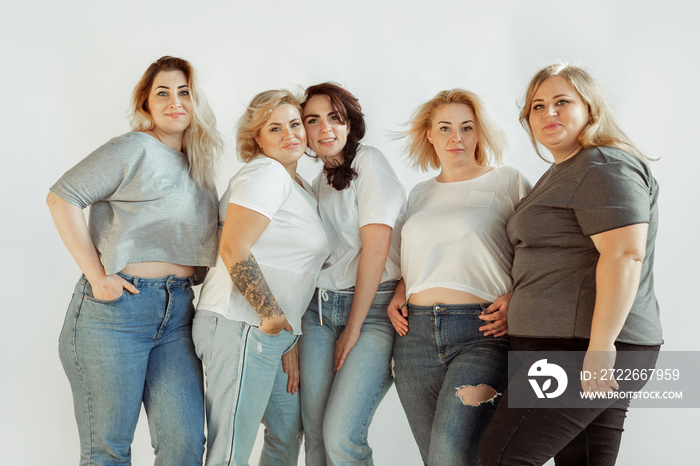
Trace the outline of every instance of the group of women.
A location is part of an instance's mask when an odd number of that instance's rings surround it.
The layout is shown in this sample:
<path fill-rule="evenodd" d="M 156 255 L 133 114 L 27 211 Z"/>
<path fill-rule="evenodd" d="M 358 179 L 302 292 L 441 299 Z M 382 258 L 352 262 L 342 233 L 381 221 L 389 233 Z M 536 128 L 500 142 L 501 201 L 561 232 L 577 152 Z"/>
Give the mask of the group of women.
<path fill-rule="evenodd" d="M 294 465 L 304 437 L 306 464 L 373 464 L 367 429 L 393 380 L 424 464 L 542 464 L 553 456 L 558 464 L 614 464 L 627 406 L 607 405 L 575 410 L 508 408 L 508 350 L 586 350 L 583 368 L 592 371 L 614 367 L 616 350 L 642 351 L 652 365 L 662 340 L 652 275 L 658 188 L 645 160 L 616 124 L 600 90 L 584 69 L 569 65 L 549 65 L 532 78 L 520 116 L 538 154 L 544 146 L 555 162 L 533 188 L 518 170 L 502 165 L 505 139 L 476 94 L 460 89 L 443 91 L 417 109 L 405 134 L 408 156 L 420 170 L 437 169 L 440 174 L 415 186 L 409 196 L 381 151 L 360 143 L 366 131 L 361 105 L 351 93 L 332 82 L 309 87 L 302 100 L 285 90 L 264 91 L 251 100 L 237 126 L 236 147 L 244 166 L 232 178 L 217 207 L 213 163 L 223 147 L 216 123 L 188 61 L 165 56 L 151 64 L 133 91 L 132 131 L 109 141 L 63 175 L 46 199 L 61 238 L 83 272 L 71 300 L 59 343 L 60 357 L 72 388 L 83 464 L 130 464 L 130 447 L 142 402 L 147 413 L 157 465 L 201 465 L 206 444 L 206 465 L 248 464 L 260 422 L 265 425 L 265 442 L 259 464 Z M 305 153 L 322 160 L 323 170 L 311 185 L 297 174 L 297 163 Z M 583 389 L 606 392 L 617 383 L 592 380 Z M 195 311 L 191 286 L 203 285 Z M 90 205 L 89 224 L 81 212 Z"/>

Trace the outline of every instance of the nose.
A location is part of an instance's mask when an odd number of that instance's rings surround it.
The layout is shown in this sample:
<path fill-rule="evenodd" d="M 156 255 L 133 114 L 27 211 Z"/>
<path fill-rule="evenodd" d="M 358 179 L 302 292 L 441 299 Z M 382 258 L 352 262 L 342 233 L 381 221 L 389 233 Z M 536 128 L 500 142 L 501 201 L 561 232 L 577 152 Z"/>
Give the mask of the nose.
<path fill-rule="evenodd" d="M 455 142 L 460 142 L 462 141 L 460 133 L 460 131 L 458 130 L 453 133 L 452 141 Z"/>
<path fill-rule="evenodd" d="M 288 126 L 285 126 L 283 130 L 283 137 L 286 139 L 290 139 L 294 137 L 294 129 Z"/>
<path fill-rule="evenodd" d="M 169 100 L 169 105 L 176 108 L 181 106 L 181 101 L 180 97 L 177 93 L 172 93 Z"/>
<path fill-rule="evenodd" d="M 553 115 L 557 115 L 557 111 L 555 105 L 552 104 L 547 106 L 547 110 L 546 114 L 549 116 Z"/>
<path fill-rule="evenodd" d="M 324 119 L 321 123 L 321 131 L 324 132 L 329 132 L 331 131 L 331 127 L 330 122 Z"/>

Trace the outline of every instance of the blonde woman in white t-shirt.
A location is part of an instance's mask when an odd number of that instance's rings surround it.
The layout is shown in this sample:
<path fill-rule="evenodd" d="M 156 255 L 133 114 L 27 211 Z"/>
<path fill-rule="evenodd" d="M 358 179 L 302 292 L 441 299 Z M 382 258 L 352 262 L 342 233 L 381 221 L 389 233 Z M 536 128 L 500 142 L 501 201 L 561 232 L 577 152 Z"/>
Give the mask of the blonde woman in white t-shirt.
<path fill-rule="evenodd" d="M 477 449 L 481 435 L 494 412 L 496 403 L 507 382 L 507 311 L 511 288 L 510 272 L 513 254 L 505 229 L 507 219 L 531 186 L 516 169 L 500 166 L 505 143 L 504 135 L 490 119 L 483 104 L 475 94 L 459 89 L 441 92 L 416 110 L 407 133 L 409 156 L 420 170 L 440 169 L 438 176 L 416 185 L 410 193 L 401 238 L 401 259 L 402 279 L 388 308 L 388 314 L 398 334 L 394 349 L 396 387 L 424 463 L 431 465 L 479 465 Z"/>
<path fill-rule="evenodd" d="M 193 324 L 193 338 L 196 352 L 204 364 L 206 377 L 207 447 L 207 465 L 235 464 L 247 466 L 261 421 L 265 426 L 265 443 L 258 465 L 291 466 L 297 464 L 302 432 L 298 389 L 299 377 L 296 342 L 301 331 L 301 318 L 314 290 L 318 273 L 328 252 L 328 243 L 317 210 L 316 200 L 309 185 L 296 173 L 297 163 L 306 150 L 306 137 L 297 98 L 286 90 L 269 90 L 255 96 L 239 121 L 237 132 L 237 146 L 239 157 L 245 164 L 231 180 L 221 200 L 219 214 L 223 222 L 218 262 L 205 279 Z"/>
<path fill-rule="evenodd" d="M 360 104 L 350 92 L 330 82 L 308 87 L 302 106 L 309 147 L 324 164 L 323 171 L 312 184 L 319 201 L 319 212 L 330 243 L 331 254 L 322 267 L 316 292 L 302 320 L 303 335 L 300 341 L 301 398 L 306 450 L 306 464 L 315 466 L 329 464 L 372 464 L 372 451 L 367 442 L 368 429 L 375 411 L 392 383 L 390 364 L 395 333 L 385 311 L 400 275 L 398 244 L 399 237 L 392 232 L 405 200 L 404 190 L 383 154 L 375 148 L 359 144 L 366 129 Z"/>

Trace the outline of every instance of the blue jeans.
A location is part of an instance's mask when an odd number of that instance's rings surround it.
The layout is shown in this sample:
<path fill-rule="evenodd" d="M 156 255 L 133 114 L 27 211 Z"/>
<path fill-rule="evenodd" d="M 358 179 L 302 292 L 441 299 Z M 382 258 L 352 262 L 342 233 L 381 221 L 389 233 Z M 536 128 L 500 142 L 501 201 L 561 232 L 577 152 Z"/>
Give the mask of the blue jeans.
<path fill-rule="evenodd" d="M 285 329 L 279 335 L 269 335 L 244 322 L 228 319 L 219 314 L 204 310 L 198 310 L 193 323 L 193 337 L 197 354 L 204 362 L 206 378 L 206 407 L 208 432 L 206 465 L 210 466 L 217 465 L 247 466 L 261 421 L 265 426 L 264 445 L 259 465 L 293 466 L 297 464 L 302 432 L 298 391 L 294 396 L 286 391 L 288 377 L 282 370 L 281 356 L 292 348 L 298 337 Z"/>
<path fill-rule="evenodd" d="M 60 358 L 71 385 L 81 447 L 81 465 L 104 465 L 131 464 L 131 446 L 142 403 L 148 416 L 152 444 L 155 451 L 157 465 L 201 465 L 204 446 L 204 411 L 201 361 L 195 355 L 191 337 L 191 323 L 193 315 L 191 279 L 172 276 L 154 279 L 147 279 L 118 274 L 140 289 L 139 295 L 126 291 L 114 301 L 95 300 L 89 283 L 84 276 L 77 282 L 59 341 Z"/>
<path fill-rule="evenodd" d="M 369 425 L 378 406 L 391 385 L 391 356 L 395 333 L 386 312 L 397 282 L 389 281 L 381 284 L 362 327 L 359 339 L 348 355 L 340 372 L 334 372 L 335 342 L 347 323 L 353 297 L 352 289 L 340 292 L 322 291 L 329 298 L 322 303 L 323 325 L 320 325 L 318 303 L 319 289 L 315 294 L 302 320 L 303 335 L 300 340 L 300 356 L 302 416 L 306 439 L 305 444 L 306 464 L 312 466 L 331 464 L 373 464 L 372 451 L 367 442 Z"/>
<path fill-rule="evenodd" d="M 510 347 L 507 337 L 486 337 L 477 329 L 485 323 L 477 317 L 490 304 L 476 304 L 419 306 L 409 305 L 409 333 L 396 339 L 394 349 L 395 381 L 398 394 L 424 463 L 430 465 L 479 465 L 477 451 L 480 438 L 495 410 L 497 402 L 507 384 L 507 353 Z"/>

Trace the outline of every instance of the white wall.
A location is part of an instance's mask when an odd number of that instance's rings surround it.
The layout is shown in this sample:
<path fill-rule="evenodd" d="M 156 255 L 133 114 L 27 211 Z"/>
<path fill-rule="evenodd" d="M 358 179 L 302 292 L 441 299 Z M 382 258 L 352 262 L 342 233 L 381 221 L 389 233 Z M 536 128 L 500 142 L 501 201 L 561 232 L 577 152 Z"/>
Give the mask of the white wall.
<path fill-rule="evenodd" d="M 238 167 L 233 150 L 233 126 L 253 94 L 269 88 L 304 86 L 327 80 L 340 82 L 359 97 L 368 119 L 367 142 L 385 151 L 407 189 L 429 175 L 413 172 L 399 153 L 400 144 L 390 138 L 416 107 L 442 89 L 462 86 L 482 95 L 511 139 L 506 162 L 520 169 L 534 182 L 547 167 L 534 153 L 517 121 L 517 104 L 533 71 L 554 59 L 579 60 L 603 83 L 627 132 L 651 155 L 662 157 L 652 168 L 661 185 L 661 222 L 657 246 L 656 287 L 664 318 L 665 350 L 698 350 L 699 309 L 692 293 L 698 285 L 697 208 L 692 202 L 700 199 L 697 149 L 690 139 L 697 134 L 700 99 L 695 83 L 700 70 L 696 19 L 700 10 L 693 2 L 520 0 L 496 1 L 404 1 L 355 0 L 351 2 L 267 0 L 238 5 L 221 0 L 181 1 L 31 1 L 6 5 L 0 20 L 3 96 L 0 100 L 1 195 L 3 286 L 6 302 L 0 330 L 0 441 L 3 465 L 76 465 L 78 442 L 69 387 L 57 356 L 57 339 L 78 269 L 60 242 L 43 201 L 50 186 L 63 172 L 105 141 L 128 130 L 126 118 L 130 91 L 151 60 L 167 54 L 188 58 L 197 68 L 228 144 L 219 179 L 220 190 Z M 700 437 L 698 410 L 640 409 L 630 412 L 618 464 L 688 464 L 697 462 L 690 445 Z M 419 465 L 417 450 L 393 389 L 378 413 L 370 433 L 377 465 Z M 141 423 L 134 448 L 134 465 L 152 464 L 147 428 Z M 318 168 L 306 161 L 300 171 L 310 179 Z"/>

